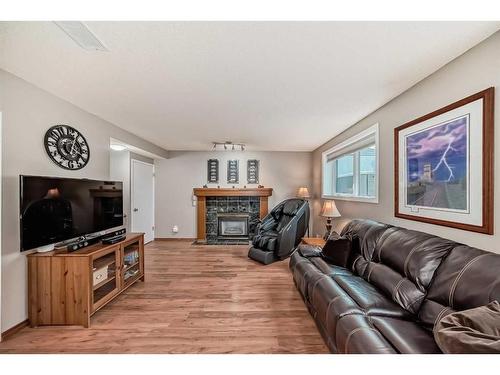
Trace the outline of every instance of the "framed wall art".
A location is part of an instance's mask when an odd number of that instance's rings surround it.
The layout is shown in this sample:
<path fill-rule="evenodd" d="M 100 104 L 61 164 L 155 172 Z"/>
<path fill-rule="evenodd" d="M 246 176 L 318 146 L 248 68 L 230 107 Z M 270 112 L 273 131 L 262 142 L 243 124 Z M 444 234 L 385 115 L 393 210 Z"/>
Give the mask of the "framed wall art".
<path fill-rule="evenodd" d="M 209 159 L 207 162 L 207 182 L 210 183 L 218 183 L 219 181 L 219 160 L 217 159 Z"/>
<path fill-rule="evenodd" d="M 239 161 L 237 160 L 228 160 L 227 163 L 227 183 L 230 184 L 235 184 L 239 183 Z"/>
<path fill-rule="evenodd" d="M 489 88 L 405 124 L 395 129 L 394 137 L 395 147 L 395 216 L 401 218 L 466 230 L 488 234 L 493 234 L 493 188 L 494 122 L 493 118 L 494 88 Z"/>
<path fill-rule="evenodd" d="M 250 184 L 258 184 L 259 182 L 259 160 L 254 159 L 251 159 L 247 160 L 247 183 Z"/>

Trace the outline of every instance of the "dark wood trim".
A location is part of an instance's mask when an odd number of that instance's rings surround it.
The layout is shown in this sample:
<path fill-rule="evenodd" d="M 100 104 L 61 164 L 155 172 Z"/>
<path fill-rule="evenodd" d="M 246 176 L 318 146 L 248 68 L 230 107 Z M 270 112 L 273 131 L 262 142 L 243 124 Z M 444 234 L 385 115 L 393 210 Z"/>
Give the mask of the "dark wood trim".
<path fill-rule="evenodd" d="M 201 197 L 202 196 L 257 196 L 261 197 L 264 196 L 272 196 L 273 188 L 194 188 L 193 191 L 195 196 Z"/>
<path fill-rule="evenodd" d="M 449 105 L 406 123 L 394 129 L 394 188 L 395 192 L 394 197 L 394 213 L 395 217 L 454 228 L 492 235 L 494 232 L 494 86 L 472 95 Z M 460 223 L 443 220 L 421 217 L 399 213 L 399 132 L 402 130 L 454 109 L 475 101 L 483 98 L 483 179 L 482 204 L 483 222 L 481 226 Z"/>
<path fill-rule="evenodd" d="M 2 331 L 1 337 L 2 341 L 11 336 L 15 334 L 24 328 L 29 326 L 29 319 L 25 319 L 25 320 L 17 324 L 3 332 Z"/>

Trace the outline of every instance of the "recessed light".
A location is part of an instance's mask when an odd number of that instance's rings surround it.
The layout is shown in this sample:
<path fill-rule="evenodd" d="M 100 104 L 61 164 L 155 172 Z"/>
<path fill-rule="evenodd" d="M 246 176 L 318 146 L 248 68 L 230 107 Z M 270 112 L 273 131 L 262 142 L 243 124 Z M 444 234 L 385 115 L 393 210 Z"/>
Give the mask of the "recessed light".
<path fill-rule="evenodd" d="M 109 51 L 104 45 L 97 37 L 83 22 L 77 21 L 59 21 L 54 23 L 59 27 L 74 41 L 81 47 L 86 50 L 93 51 Z"/>

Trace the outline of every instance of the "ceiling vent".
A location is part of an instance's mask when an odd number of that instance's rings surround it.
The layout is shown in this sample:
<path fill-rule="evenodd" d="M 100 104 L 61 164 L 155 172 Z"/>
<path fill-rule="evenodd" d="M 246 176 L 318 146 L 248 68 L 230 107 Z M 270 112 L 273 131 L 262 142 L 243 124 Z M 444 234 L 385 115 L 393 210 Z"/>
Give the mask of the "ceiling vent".
<path fill-rule="evenodd" d="M 72 39 L 81 47 L 86 50 L 93 51 L 109 51 L 104 45 L 90 30 L 83 22 L 77 21 L 60 21 L 54 23 L 58 26 Z"/>

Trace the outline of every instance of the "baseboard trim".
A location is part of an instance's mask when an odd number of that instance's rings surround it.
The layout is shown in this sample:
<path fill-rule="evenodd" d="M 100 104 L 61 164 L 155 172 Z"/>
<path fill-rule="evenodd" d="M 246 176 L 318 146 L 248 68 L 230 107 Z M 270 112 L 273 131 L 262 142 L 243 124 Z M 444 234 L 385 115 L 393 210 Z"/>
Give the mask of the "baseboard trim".
<path fill-rule="evenodd" d="M 172 237 L 160 237 L 153 240 L 158 241 L 179 241 L 188 242 L 192 242 L 196 240 L 196 238 L 184 238 L 178 237 L 180 238 Z"/>
<path fill-rule="evenodd" d="M 28 326 L 29 326 L 29 320 L 27 319 L 17 324 L 3 332 L 2 331 L 1 337 L 2 341 L 7 338 L 13 335 L 18 332 L 22 329 Z"/>

